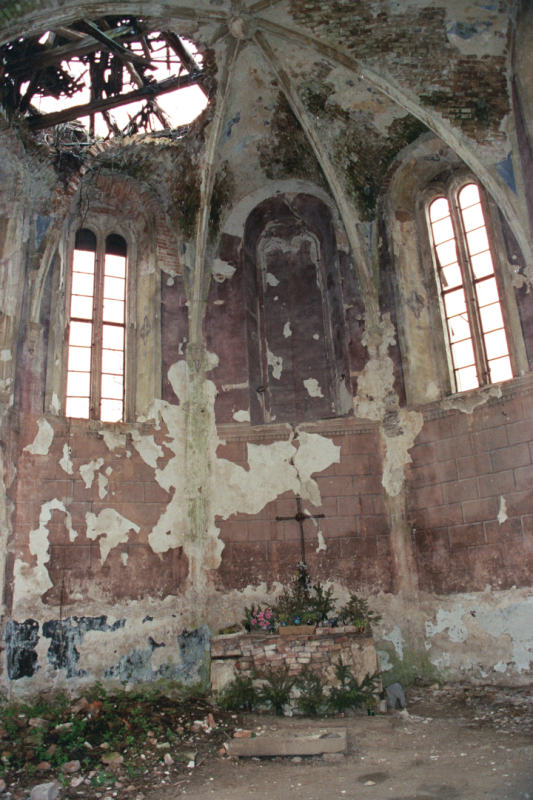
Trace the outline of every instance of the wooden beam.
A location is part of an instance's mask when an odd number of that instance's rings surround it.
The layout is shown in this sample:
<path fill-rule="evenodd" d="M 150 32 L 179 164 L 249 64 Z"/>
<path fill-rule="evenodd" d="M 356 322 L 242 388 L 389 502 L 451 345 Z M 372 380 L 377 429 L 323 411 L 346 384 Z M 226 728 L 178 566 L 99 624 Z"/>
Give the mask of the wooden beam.
<path fill-rule="evenodd" d="M 201 67 L 178 36 L 171 32 L 161 32 L 162 37 L 168 46 L 172 48 L 180 60 L 183 66 L 193 75 L 201 71 Z M 201 89 L 207 98 L 208 96 L 207 89 L 201 84 L 199 84 Z"/>
<path fill-rule="evenodd" d="M 83 20 L 80 24 L 88 34 L 98 41 L 107 49 L 124 59 L 136 64 L 147 67 L 152 66 L 152 62 L 133 52 L 112 39 L 109 34 L 102 31 L 91 21 Z"/>
<path fill-rule="evenodd" d="M 200 84 L 203 79 L 203 72 L 193 76 L 172 77 L 157 83 L 150 84 L 127 93 L 97 100 L 89 103 L 71 107 L 58 112 L 27 118 L 30 129 L 35 131 L 50 127 L 95 113 L 124 105 L 137 100 L 150 100 L 162 94 L 171 92 L 187 86 Z"/>
<path fill-rule="evenodd" d="M 83 40 L 45 51 L 14 62 L 7 65 L 6 71 L 12 76 L 45 68 L 76 56 L 86 55 L 99 49 L 103 46 L 93 36 L 84 36 Z M 116 38 L 131 34 L 132 29 L 131 26 L 123 26 L 109 33 L 109 37 Z"/>

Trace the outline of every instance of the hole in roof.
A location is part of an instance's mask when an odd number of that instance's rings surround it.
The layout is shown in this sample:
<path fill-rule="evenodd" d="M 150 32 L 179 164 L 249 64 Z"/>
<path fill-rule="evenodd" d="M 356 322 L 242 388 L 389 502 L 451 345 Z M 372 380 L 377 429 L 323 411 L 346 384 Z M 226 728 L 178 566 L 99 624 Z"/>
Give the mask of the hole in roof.
<path fill-rule="evenodd" d="M 208 101 L 202 68 L 202 57 L 193 43 L 171 32 L 155 30 L 147 21 L 129 16 L 105 16 L 93 21 L 80 20 L 68 26 L 57 26 L 39 36 L 18 39 L 0 48 L 0 99 L 6 110 L 23 115 L 41 142 L 53 143 L 59 137 L 70 136 L 77 142 L 141 133 L 171 134 L 185 130 L 207 105 Z"/>

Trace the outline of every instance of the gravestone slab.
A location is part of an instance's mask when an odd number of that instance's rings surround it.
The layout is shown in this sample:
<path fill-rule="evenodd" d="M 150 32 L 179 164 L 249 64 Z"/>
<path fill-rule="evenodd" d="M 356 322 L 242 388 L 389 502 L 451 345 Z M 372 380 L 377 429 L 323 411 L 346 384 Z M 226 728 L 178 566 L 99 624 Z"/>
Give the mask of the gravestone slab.
<path fill-rule="evenodd" d="M 228 754 L 242 757 L 309 756 L 322 755 L 328 753 L 344 753 L 348 747 L 347 730 L 343 728 L 330 728 L 318 732 L 308 733 L 304 732 L 290 733 L 268 732 L 258 737 L 234 739 L 224 745 Z"/>

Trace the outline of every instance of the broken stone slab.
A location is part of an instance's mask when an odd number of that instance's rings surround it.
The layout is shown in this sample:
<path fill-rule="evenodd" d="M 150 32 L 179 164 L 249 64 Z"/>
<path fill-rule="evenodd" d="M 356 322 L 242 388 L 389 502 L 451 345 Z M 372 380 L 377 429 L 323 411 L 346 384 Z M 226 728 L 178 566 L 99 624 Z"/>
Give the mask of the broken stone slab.
<path fill-rule="evenodd" d="M 268 733 L 260 737 L 241 739 L 234 739 L 226 743 L 227 755 L 244 757 L 307 756 L 322 755 L 326 753 L 344 753 L 347 748 L 347 728 L 335 728 L 315 733 L 280 733 L 272 734 Z"/>
<path fill-rule="evenodd" d="M 40 784 L 34 787 L 31 792 L 30 800 L 57 800 L 59 793 L 59 785 L 54 782 L 49 782 L 51 783 Z"/>

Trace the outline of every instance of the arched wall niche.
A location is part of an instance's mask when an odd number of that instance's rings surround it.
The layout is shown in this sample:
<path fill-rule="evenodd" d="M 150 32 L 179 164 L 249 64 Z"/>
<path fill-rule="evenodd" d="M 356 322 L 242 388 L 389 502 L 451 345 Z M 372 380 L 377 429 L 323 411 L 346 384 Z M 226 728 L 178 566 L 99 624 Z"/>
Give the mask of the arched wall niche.
<path fill-rule="evenodd" d="M 436 401 L 453 392 L 446 333 L 440 307 L 440 296 L 436 278 L 427 222 L 427 205 L 432 194 L 441 193 L 454 181 L 469 180 L 480 183 L 459 157 L 439 138 L 430 133 L 424 135 L 403 151 L 395 162 L 387 191 L 383 199 L 397 307 L 398 334 L 408 405 L 417 406 Z M 511 344 L 515 366 L 515 375 L 521 374 L 528 369 L 528 360 L 524 344 L 525 334 L 513 283 L 514 277 L 512 273 L 502 227 L 502 217 L 493 199 L 485 192 L 489 218 L 487 222 L 491 234 L 490 239 L 500 274 L 507 312 L 506 328 Z"/>
<path fill-rule="evenodd" d="M 307 421 L 344 415 L 352 409 L 342 294 L 335 232 L 328 207 L 320 198 L 308 193 L 278 193 L 256 205 L 247 218 L 244 228 L 242 256 L 246 313 L 246 330 L 250 399 L 250 418 L 252 424 Z"/>

